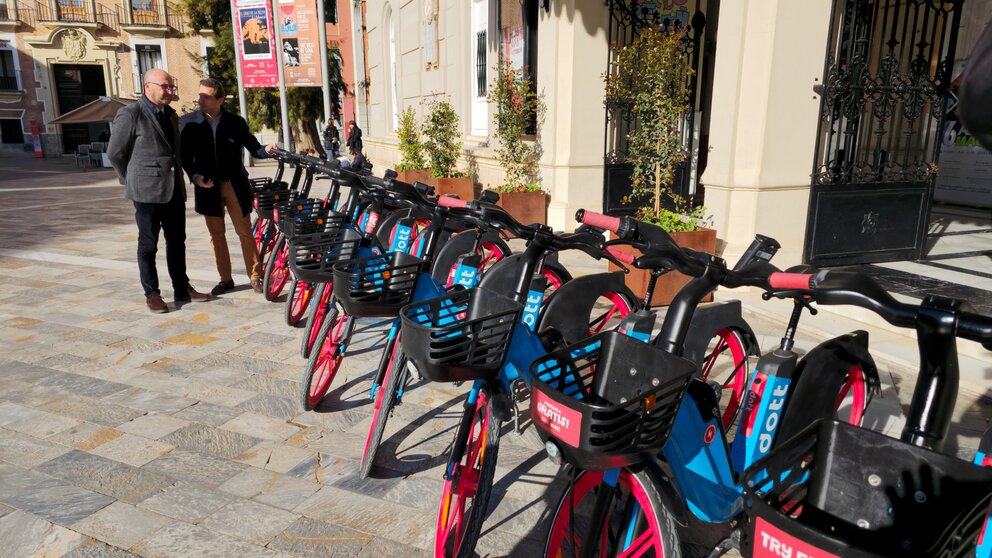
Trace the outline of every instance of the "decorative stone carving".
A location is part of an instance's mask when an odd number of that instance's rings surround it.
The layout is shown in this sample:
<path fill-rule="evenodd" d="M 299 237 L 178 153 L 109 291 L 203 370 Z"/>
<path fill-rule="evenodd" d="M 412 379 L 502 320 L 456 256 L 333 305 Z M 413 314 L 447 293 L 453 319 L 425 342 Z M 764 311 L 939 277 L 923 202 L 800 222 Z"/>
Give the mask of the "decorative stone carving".
<path fill-rule="evenodd" d="M 84 58 L 86 54 L 87 39 L 85 35 L 80 31 L 76 29 L 67 29 L 61 34 L 63 50 L 66 56 L 73 61 L 78 61 Z"/>
<path fill-rule="evenodd" d="M 426 69 L 439 68 L 438 45 L 438 0 L 424 0 L 424 11 L 423 15 L 424 33 L 424 52 Z"/>

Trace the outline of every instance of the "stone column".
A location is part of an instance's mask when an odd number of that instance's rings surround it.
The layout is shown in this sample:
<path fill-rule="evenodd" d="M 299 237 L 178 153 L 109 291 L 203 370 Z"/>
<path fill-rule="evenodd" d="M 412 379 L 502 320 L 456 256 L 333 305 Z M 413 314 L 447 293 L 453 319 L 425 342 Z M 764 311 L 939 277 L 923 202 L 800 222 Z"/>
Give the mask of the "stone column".
<path fill-rule="evenodd" d="M 552 194 L 547 223 L 557 230 L 571 230 L 575 227 L 574 212 L 583 207 L 601 210 L 603 195 L 603 159 L 605 118 L 603 73 L 606 69 L 608 49 L 608 10 L 602 0 L 565 0 L 552 2 L 550 13 L 541 8 L 539 17 L 538 62 L 537 86 L 547 105 L 547 113 L 541 136 L 544 152 L 540 162 L 543 186 Z"/>
<path fill-rule="evenodd" d="M 715 63 L 708 166 L 700 179 L 706 188 L 706 207 L 713 216 L 725 259 L 732 263 L 742 254 L 757 232 L 772 236 L 783 245 L 774 261 L 780 268 L 800 263 L 805 235 L 810 177 L 812 169 L 820 100 L 812 88 L 822 80 L 831 4 L 831 0 L 812 0 L 801 2 L 786 0 L 741 0 L 721 3 L 719 33 Z"/>

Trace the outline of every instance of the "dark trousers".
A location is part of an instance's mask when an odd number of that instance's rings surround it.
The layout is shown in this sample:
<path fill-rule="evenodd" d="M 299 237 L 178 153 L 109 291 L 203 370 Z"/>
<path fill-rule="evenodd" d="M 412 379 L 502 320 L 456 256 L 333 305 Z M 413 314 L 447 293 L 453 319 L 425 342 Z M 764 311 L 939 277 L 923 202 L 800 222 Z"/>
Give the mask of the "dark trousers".
<path fill-rule="evenodd" d="M 155 294 L 160 294 L 156 262 L 157 247 L 160 229 L 164 234 L 166 245 L 166 262 L 176 298 L 187 296 L 189 282 L 186 272 L 185 247 L 185 206 L 182 185 L 177 185 L 171 200 L 166 203 L 152 203 L 134 202 L 135 216 L 138 232 L 137 259 L 141 283 L 146 297 Z"/>

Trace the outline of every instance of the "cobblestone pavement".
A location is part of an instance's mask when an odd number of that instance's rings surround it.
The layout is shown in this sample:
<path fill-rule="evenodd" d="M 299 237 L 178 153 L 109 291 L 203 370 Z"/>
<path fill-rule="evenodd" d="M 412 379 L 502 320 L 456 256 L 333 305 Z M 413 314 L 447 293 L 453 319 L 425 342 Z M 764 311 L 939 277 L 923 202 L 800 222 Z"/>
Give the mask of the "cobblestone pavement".
<path fill-rule="evenodd" d="M 136 233 L 132 208 L 109 171 L 75 172 L 59 163 L 33 161 L 10 167 L 0 185 L 0 347 L 0 556 L 96 557 L 155 556 L 426 556 L 431 546 L 443 464 L 463 399 L 464 387 L 423 383 L 408 392 L 389 425 L 373 480 L 359 480 L 357 470 L 371 414 L 366 394 L 385 333 L 382 322 L 361 321 L 352 351 L 331 392 L 315 413 L 300 407 L 300 331 L 283 323 L 283 308 L 250 291 L 241 275 L 238 289 L 209 302 L 174 305 L 169 291 L 162 292 L 176 311 L 156 316 L 146 310 L 135 266 Z M 539 556 L 549 505 L 562 492 L 556 469 L 544 457 L 532 428 L 519 435 L 508 431 L 501 446 L 493 506 L 477 550 L 484 556 Z M 189 205 L 187 226 L 189 275 L 196 289 L 206 292 L 217 281 L 205 226 Z M 899 382 L 886 373 L 884 398 L 871 419 L 884 427 L 901 415 Z M 164 255 L 160 253 L 160 276 L 168 286 Z M 772 329 L 765 340 L 774 340 L 781 330 Z M 985 416 L 971 406 L 965 414 Z"/>

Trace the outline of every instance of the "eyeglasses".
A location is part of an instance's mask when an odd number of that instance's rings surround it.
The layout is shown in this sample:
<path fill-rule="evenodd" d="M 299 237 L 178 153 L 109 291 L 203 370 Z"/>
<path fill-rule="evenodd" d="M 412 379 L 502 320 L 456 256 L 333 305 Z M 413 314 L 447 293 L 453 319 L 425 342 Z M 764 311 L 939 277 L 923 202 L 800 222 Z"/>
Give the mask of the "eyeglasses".
<path fill-rule="evenodd" d="M 147 82 L 147 83 L 160 86 L 163 90 L 168 91 L 175 91 L 178 89 L 176 85 L 172 85 L 163 83 Z"/>

